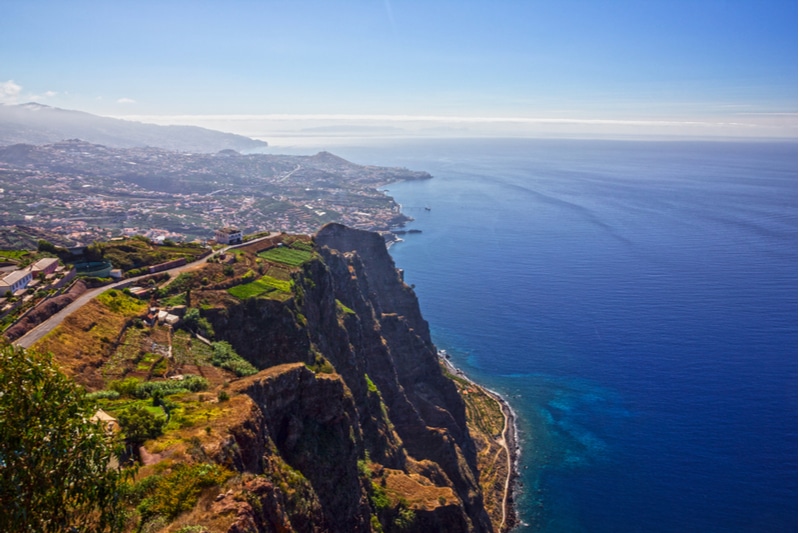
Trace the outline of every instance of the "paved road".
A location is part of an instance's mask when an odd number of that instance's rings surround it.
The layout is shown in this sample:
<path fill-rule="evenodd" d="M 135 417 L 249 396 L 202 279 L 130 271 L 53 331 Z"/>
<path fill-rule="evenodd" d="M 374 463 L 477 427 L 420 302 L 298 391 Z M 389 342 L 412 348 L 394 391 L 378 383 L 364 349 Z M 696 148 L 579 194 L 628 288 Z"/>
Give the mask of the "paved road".
<path fill-rule="evenodd" d="M 93 289 L 87 291 L 66 307 L 32 329 L 28 333 L 16 340 L 13 344 L 26 348 L 31 346 L 63 321 L 68 316 L 79 309 L 102 292 L 115 288 L 121 285 L 130 285 L 141 279 L 149 277 L 151 273 L 143 276 L 131 278 Z M 164 271 L 170 275 L 170 280 L 174 279 L 180 273 L 197 269 L 207 262 L 209 256 L 185 265 Z M 272 232 L 267 236 L 238 245 L 227 246 L 215 254 L 235 248 L 249 245 L 279 235 L 279 232 Z"/>

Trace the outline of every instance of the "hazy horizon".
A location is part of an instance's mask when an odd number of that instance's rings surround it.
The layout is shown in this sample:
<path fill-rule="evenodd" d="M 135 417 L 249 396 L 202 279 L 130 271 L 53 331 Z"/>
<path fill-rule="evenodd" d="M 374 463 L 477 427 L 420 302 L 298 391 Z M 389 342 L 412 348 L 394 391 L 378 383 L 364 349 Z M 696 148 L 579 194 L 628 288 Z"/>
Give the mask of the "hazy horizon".
<path fill-rule="evenodd" d="M 161 124 L 191 124 L 266 139 L 307 139 L 323 129 L 341 136 L 345 128 L 390 138 L 398 136 L 757 138 L 797 138 L 797 3 L 784 0 L 767 3 L 666 1 L 646 2 L 450 2 L 203 2 L 49 2 L 7 4 L 0 27 L 0 103 L 14 104 L 32 101 L 62 108 Z"/>

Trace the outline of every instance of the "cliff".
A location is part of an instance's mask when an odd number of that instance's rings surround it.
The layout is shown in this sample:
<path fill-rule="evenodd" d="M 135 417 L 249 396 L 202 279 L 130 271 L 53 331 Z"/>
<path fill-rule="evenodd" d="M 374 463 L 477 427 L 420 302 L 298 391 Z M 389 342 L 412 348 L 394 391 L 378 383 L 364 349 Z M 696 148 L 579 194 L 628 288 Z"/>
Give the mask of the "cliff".
<path fill-rule="evenodd" d="M 155 296 L 169 302 L 179 299 L 200 312 L 205 335 L 226 343 L 259 371 L 242 379 L 210 362 L 209 347 L 184 331 L 153 325 L 150 329 L 130 326 L 137 307 L 122 293 L 108 296 L 83 315 L 70 317 L 42 347 L 53 351 L 64 369 L 74 368 L 74 378 L 91 389 L 110 388 L 126 392 L 119 383 L 163 380 L 167 376 L 196 375 L 205 379 L 216 394 L 183 392 L 166 396 L 171 415 L 163 435 L 144 443 L 134 496 L 139 530 L 224 532 L 319 531 L 364 532 L 424 531 L 477 532 L 498 530 L 507 525 L 502 481 L 508 458 L 498 446 L 502 425 L 477 424 L 464 405 L 472 391 L 444 373 L 413 290 L 403 282 L 380 235 L 329 223 L 311 239 L 288 235 L 249 245 L 210 262 L 201 270 L 184 274 Z M 142 494 L 147 490 L 172 494 L 188 464 L 203 469 L 206 464 L 220 465 L 225 471 L 212 483 L 180 492 L 193 496 L 170 507 Z M 106 400 L 102 407 L 113 414 L 123 411 L 135 397 Z M 479 406 L 480 413 L 497 409 L 493 400 Z M 117 318 L 101 306 L 119 309 Z M 127 324 L 116 334 L 111 324 Z"/>
<path fill-rule="evenodd" d="M 488 531 L 493 528 L 484 507 L 477 473 L 475 448 L 467 430 L 464 405 L 453 383 L 442 373 L 430 334 L 413 291 L 403 283 L 380 235 L 332 224 L 321 229 L 314 238 L 318 256 L 293 274 L 294 296 L 291 300 L 248 299 L 209 311 L 207 315 L 217 335 L 231 343 L 240 354 L 260 368 L 273 369 L 267 378 L 263 372 L 235 384 L 234 390 L 250 396 L 262 413 L 263 429 L 283 461 L 304 475 L 317 497 L 324 520 L 317 526 L 331 531 L 370 531 L 370 514 L 377 515 L 386 530 L 398 518 L 400 503 L 414 511 L 413 524 L 448 531 Z M 369 503 L 375 482 L 385 485 L 393 504 L 384 517 Z M 333 373 L 314 372 L 308 368 L 324 368 L 328 363 Z M 368 476 L 360 475 L 359 460 L 368 468 Z M 425 493 L 413 506 L 408 501 Z M 275 368 L 286 369 L 276 375 Z"/>

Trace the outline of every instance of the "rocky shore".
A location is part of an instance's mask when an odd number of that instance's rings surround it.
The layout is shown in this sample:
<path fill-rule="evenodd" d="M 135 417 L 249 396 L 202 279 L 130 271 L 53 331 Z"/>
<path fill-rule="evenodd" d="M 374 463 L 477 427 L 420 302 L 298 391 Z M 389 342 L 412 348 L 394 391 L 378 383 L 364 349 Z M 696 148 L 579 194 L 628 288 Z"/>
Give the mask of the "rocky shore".
<path fill-rule="evenodd" d="M 517 525 L 517 517 L 514 502 L 515 485 L 519 475 L 518 465 L 519 463 L 520 449 L 517 437 L 516 414 L 502 395 L 475 382 L 462 371 L 453 365 L 445 351 L 439 350 L 440 360 L 449 373 L 467 382 L 495 401 L 499 406 L 504 418 L 504 426 L 498 440 L 499 444 L 506 450 L 508 461 L 508 467 L 505 479 L 502 506 L 502 516 L 500 532 L 508 532 Z"/>

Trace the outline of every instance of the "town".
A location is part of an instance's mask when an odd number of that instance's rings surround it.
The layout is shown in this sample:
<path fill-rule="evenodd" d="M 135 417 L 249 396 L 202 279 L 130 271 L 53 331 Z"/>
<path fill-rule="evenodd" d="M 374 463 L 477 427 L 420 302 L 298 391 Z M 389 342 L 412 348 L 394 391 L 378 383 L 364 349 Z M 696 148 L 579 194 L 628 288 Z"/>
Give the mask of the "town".
<path fill-rule="evenodd" d="M 69 140 L 49 145 L 13 145 L 0 148 L 0 226 L 23 226 L 48 232 L 59 237 L 63 246 L 77 246 L 121 236 L 142 235 L 154 240 L 201 241 L 212 237 L 215 228 L 234 225 L 247 234 L 273 230 L 310 234 L 327 222 L 339 222 L 355 228 L 384 232 L 401 226 L 410 219 L 402 213 L 399 205 L 379 188 L 394 181 L 428 179 L 430 174 L 406 169 L 356 165 L 326 152 L 311 156 L 291 156 L 260 154 L 244 155 L 232 150 L 224 150 L 215 154 L 191 154 L 152 148 L 112 148 L 76 140 Z"/>

